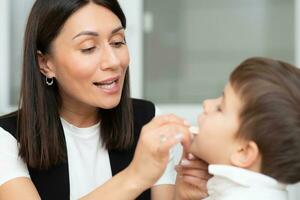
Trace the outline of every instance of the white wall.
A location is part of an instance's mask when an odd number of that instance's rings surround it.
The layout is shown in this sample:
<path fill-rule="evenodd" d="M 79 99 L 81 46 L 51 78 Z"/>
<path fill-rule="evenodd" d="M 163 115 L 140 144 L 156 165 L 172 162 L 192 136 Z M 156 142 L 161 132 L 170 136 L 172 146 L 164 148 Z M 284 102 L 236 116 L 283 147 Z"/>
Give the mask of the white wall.
<path fill-rule="evenodd" d="M 119 0 L 122 8 L 123 9 L 127 19 L 127 23 L 126 38 L 128 44 L 131 57 L 130 67 L 131 91 L 133 97 L 140 98 L 143 96 L 143 39 L 143 0 Z"/>
<path fill-rule="evenodd" d="M 295 43 L 296 41 L 295 50 L 295 60 L 296 66 L 300 67 L 300 0 L 295 0 Z M 290 200 L 299 200 L 300 198 L 300 183 L 299 183 L 295 185 L 291 185 L 288 189 L 289 189 Z"/>
<path fill-rule="evenodd" d="M 300 0 L 295 0 L 295 44 L 295 62 L 296 66 L 300 67 Z M 292 185 L 288 187 L 289 193 L 289 199 L 292 200 L 299 200 L 300 198 L 300 183 L 297 184 L 293 185 Z"/>
<path fill-rule="evenodd" d="M 0 0 L 0 22 L 2 29 L 1 27 L 0 36 L 0 71 L 1 69 L 0 78 L 1 82 L 0 87 L 0 114 L 6 112 L 9 108 L 8 109 L 9 101 L 9 49 L 9 0 Z"/>
<path fill-rule="evenodd" d="M 295 0 L 295 43 L 296 41 L 295 50 L 295 60 L 296 66 L 300 67 L 300 0 Z"/>

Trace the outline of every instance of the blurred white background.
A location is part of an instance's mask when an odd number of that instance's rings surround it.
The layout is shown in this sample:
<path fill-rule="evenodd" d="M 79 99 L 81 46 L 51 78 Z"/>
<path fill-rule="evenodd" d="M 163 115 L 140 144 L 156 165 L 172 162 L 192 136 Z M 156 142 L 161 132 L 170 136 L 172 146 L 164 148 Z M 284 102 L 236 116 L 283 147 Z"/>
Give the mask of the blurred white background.
<path fill-rule="evenodd" d="M 196 124 L 196 117 L 201 111 L 201 102 L 206 98 L 212 98 L 220 95 L 232 69 L 245 59 L 254 56 L 265 56 L 283 60 L 300 66 L 300 4 L 298 0 L 162 0 L 119 0 L 129 21 L 126 33 L 131 57 L 130 71 L 131 75 L 132 96 L 152 100 L 165 113 L 175 113 L 185 118 L 193 124 Z M 20 82 L 23 34 L 26 20 L 34 0 L 0 0 L 0 23 L 2 27 L 0 34 L 0 62 L 1 70 L 0 77 L 1 81 L 0 88 L 0 113 L 5 113 L 15 109 L 18 101 Z M 300 199 L 300 189 L 291 186 L 290 200 Z"/>

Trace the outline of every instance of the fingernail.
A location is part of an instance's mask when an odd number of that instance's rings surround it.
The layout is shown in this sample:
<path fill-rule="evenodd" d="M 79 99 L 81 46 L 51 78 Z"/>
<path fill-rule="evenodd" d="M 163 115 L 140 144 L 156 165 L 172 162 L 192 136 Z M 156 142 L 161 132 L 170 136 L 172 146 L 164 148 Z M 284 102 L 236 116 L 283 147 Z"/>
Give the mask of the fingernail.
<path fill-rule="evenodd" d="M 191 160 L 195 158 L 195 156 L 193 154 L 189 153 L 188 155 L 188 159 Z"/>
<path fill-rule="evenodd" d="M 186 166 L 190 164 L 190 161 L 185 159 L 183 159 L 180 164 L 183 166 Z"/>
<path fill-rule="evenodd" d="M 183 134 L 181 133 L 177 133 L 174 138 L 178 141 L 181 141 L 183 137 Z"/>

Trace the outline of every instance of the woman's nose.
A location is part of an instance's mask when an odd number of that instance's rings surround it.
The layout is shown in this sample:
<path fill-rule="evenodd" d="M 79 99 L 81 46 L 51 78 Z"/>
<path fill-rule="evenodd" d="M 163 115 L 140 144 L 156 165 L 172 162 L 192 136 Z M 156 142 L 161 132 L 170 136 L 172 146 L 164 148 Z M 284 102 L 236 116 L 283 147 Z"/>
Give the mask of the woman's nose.
<path fill-rule="evenodd" d="M 100 57 L 101 57 L 100 68 L 103 70 L 107 70 L 109 69 L 114 70 L 119 68 L 120 66 L 120 59 L 114 50 L 110 45 L 108 45 L 104 47 Z"/>

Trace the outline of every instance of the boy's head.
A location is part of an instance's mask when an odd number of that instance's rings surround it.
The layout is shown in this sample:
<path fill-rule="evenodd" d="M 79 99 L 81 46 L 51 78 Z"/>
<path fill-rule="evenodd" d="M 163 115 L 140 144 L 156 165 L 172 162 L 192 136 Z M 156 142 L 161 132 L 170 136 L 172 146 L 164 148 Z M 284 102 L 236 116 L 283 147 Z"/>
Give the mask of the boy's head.
<path fill-rule="evenodd" d="M 210 164 L 228 164 L 260 172 L 270 176 L 284 183 L 294 183 L 300 181 L 300 70 L 290 64 L 265 58 L 251 58 L 241 63 L 232 73 L 229 82 L 225 87 L 223 95 L 217 99 L 207 100 L 203 103 L 203 113 L 198 120 L 200 128 L 200 132 L 195 138 L 190 151 Z"/>

